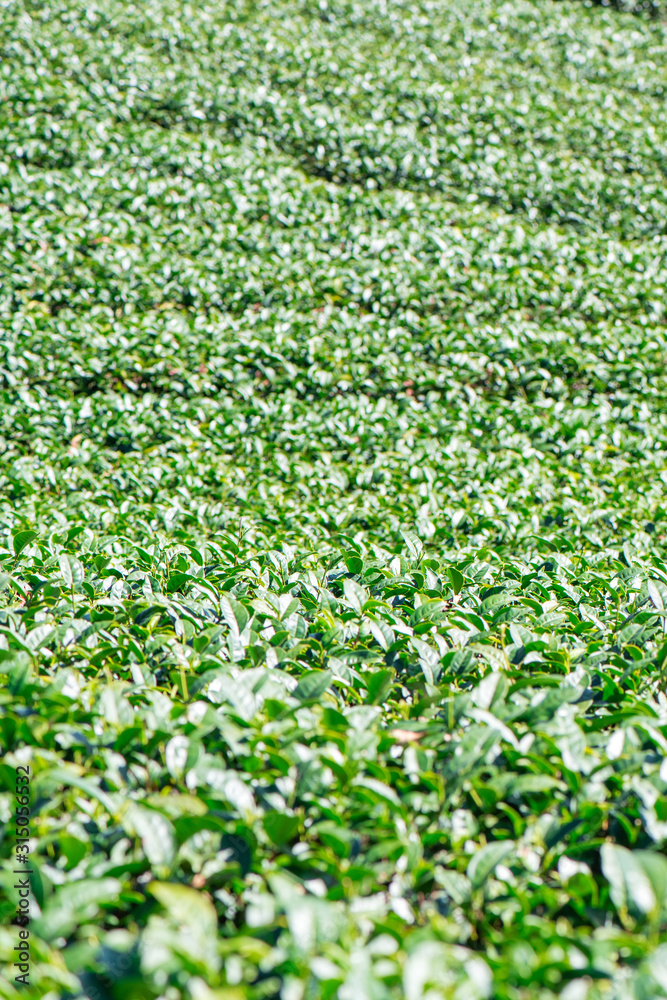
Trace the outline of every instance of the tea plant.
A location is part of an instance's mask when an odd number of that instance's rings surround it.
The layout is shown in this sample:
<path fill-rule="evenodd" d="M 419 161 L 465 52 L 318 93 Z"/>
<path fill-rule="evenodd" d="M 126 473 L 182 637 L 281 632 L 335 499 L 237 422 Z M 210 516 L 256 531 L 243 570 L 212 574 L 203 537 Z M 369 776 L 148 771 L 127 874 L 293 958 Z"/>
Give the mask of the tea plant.
<path fill-rule="evenodd" d="M 575 2 L 383 0 L 95 3 L 17 0 L 3 4 L 0 74 L 0 674 L 2 868 L 0 997 L 61 1000 L 438 1000 L 656 1000 L 667 995 L 667 670 L 665 218 L 667 44 L 664 19 Z M 10 958 L 16 945 L 15 770 L 31 768 L 31 985 L 16 984 Z"/>

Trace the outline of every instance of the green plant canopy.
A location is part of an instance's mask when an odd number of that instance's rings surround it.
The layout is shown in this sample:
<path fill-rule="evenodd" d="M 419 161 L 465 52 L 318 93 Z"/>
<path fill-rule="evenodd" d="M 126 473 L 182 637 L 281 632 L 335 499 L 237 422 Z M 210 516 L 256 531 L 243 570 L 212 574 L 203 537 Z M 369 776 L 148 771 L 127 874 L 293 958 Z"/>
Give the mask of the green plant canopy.
<path fill-rule="evenodd" d="M 667 33 L 665 20 L 577 2 L 440 0 L 142 0 L 9 0 L 0 6 L 0 800 L 0 999 L 19 1000 L 651 1000 L 667 999 L 667 514 L 667 336 Z M 15 953 L 22 867 L 30 877 L 29 982 L 16 980 Z M 17 768 L 30 773 L 28 866 L 17 843 Z"/>

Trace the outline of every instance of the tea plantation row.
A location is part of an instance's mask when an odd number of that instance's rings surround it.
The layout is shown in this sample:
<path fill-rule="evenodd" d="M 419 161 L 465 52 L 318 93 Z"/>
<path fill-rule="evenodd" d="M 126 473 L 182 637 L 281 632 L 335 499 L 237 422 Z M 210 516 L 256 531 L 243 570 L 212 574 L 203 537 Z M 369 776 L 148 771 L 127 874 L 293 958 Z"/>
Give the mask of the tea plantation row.
<path fill-rule="evenodd" d="M 484 1000 L 658 1000 L 667 997 L 667 609 L 666 140 L 667 45 L 665 21 L 574 1 L 364 0 L 127 3 L 13 0 L 0 7 L 0 270 L 0 707 L 2 862 L 0 997 L 6 1000 Z M 15 773 L 30 767 L 30 985 L 17 983 Z"/>

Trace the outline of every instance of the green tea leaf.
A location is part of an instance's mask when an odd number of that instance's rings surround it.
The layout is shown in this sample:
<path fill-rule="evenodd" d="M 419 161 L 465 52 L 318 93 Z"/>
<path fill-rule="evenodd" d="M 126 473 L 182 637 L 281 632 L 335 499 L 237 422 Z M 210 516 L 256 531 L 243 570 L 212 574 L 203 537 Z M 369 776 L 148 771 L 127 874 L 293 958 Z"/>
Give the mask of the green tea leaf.
<path fill-rule="evenodd" d="M 510 839 L 501 841 L 492 841 L 479 849 L 473 855 L 467 867 L 466 874 L 473 888 L 477 889 L 483 886 L 498 864 L 514 851 L 516 845 Z"/>
<path fill-rule="evenodd" d="M 37 536 L 37 532 L 33 530 L 24 530 L 19 532 L 18 532 L 13 536 L 12 543 L 13 549 L 16 557 L 18 557 L 21 553 Z"/>

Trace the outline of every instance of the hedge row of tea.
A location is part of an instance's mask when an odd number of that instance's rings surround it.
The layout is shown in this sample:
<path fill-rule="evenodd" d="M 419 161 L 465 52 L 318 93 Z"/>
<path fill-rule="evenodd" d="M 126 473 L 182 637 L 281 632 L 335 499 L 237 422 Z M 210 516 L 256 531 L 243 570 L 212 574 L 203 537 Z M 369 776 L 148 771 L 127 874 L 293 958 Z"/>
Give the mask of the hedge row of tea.
<path fill-rule="evenodd" d="M 11 1000 L 649 1000 L 667 997 L 667 513 L 666 235 L 667 49 L 665 22 L 576 2 L 385 0 L 145 1 L 15 0 L 0 9 L 0 269 L 0 638 L 1 998 Z M 16 779 L 17 767 L 30 768 L 30 986 L 16 982 Z"/>

